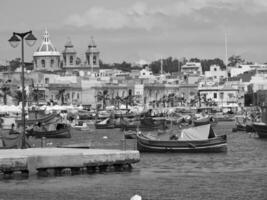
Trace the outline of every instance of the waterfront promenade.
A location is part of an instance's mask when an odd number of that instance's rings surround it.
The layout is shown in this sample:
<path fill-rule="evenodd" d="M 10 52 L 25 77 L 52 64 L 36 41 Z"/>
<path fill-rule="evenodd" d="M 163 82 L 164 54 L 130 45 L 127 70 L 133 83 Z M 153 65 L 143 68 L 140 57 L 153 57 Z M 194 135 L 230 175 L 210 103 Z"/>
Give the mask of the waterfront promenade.
<path fill-rule="evenodd" d="M 30 148 L 28 149 L 20 149 L 0 150 L 0 171 L 7 173 L 11 173 L 17 171 L 26 172 L 32 174 L 43 172 L 48 169 L 60 169 L 69 168 L 72 170 L 80 170 L 83 168 L 92 169 L 96 167 L 99 167 L 104 169 L 110 166 L 115 167 L 121 167 L 124 165 L 130 165 L 140 161 L 140 155 L 138 151 L 128 150 L 102 149 L 84 149 L 62 148 Z"/>

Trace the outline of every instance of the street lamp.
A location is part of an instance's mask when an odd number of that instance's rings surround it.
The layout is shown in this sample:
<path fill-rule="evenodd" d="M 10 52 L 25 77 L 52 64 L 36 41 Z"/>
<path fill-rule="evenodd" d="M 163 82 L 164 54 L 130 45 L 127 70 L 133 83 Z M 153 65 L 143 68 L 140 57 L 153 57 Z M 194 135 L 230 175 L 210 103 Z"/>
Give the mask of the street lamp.
<path fill-rule="evenodd" d="M 25 93 L 24 74 L 24 39 L 29 46 L 33 46 L 35 43 L 37 39 L 36 38 L 32 33 L 32 31 L 27 31 L 29 32 L 19 33 L 13 32 L 13 33 L 12 37 L 8 40 L 10 44 L 13 48 L 16 48 L 19 44 L 21 41 L 21 59 L 22 71 L 21 75 L 22 85 L 22 118 L 23 126 L 22 139 L 21 148 L 24 149 L 26 148 L 25 135 Z"/>

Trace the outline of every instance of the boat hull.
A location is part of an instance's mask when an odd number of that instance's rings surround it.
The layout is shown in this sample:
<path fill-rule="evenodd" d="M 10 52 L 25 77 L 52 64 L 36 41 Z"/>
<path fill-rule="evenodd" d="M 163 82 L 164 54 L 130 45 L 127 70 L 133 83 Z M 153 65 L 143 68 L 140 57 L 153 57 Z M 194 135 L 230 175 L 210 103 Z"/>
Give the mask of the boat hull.
<path fill-rule="evenodd" d="M 190 153 L 211 152 L 223 152 L 227 151 L 227 139 L 226 135 L 218 136 L 215 138 L 205 140 L 191 141 L 170 141 L 150 140 L 138 135 L 137 138 L 137 149 L 141 152 L 186 152 Z"/>
<path fill-rule="evenodd" d="M 267 138 L 267 124 L 255 123 L 253 123 L 253 127 L 257 134 L 258 134 L 259 138 Z"/>
<path fill-rule="evenodd" d="M 68 126 L 66 127 L 58 130 L 52 131 L 43 131 L 45 132 L 38 131 L 34 131 L 32 130 L 27 133 L 27 136 L 33 136 L 37 138 L 43 138 L 41 137 L 50 138 L 71 138 L 70 127 Z"/>

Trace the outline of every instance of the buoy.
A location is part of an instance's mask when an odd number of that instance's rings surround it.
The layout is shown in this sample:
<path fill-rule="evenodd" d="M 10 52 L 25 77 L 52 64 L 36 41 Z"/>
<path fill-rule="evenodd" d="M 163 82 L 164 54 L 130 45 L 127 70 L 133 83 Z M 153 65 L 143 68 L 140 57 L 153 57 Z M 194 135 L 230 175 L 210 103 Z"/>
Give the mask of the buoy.
<path fill-rule="evenodd" d="M 103 136 L 103 139 L 108 139 L 108 137 L 107 136 Z"/>
<path fill-rule="evenodd" d="M 132 196 L 130 200 L 142 200 L 142 197 L 139 195 L 136 195 Z"/>

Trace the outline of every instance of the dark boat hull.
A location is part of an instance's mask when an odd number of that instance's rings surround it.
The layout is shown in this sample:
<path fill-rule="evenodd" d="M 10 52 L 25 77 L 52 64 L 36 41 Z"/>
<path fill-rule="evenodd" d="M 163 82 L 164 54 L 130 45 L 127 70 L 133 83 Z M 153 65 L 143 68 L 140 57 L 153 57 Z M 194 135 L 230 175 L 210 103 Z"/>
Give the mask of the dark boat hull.
<path fill-rule="evenodd" d="M 41 137 L 50 138 L 71 138 L 70 127 L 66 127 L 58 130 L 52 131 L 43 131 L 45 132 L 37 131 L 32 131 L 34 130 L 29 131 L 27 135 L 29 136 L 33 136 L 37 138 L 43 138 Z"/>
<path fill-rule="evenodd" d="M 136 139 L 137 137 L 136 132 L 125 132 L 124 134 L 124 138 L 127 139 Z"/>
<path fill-rule="evenodd" d="M 213 126 L 215 126 L 217 123 L 217 121 L 213 121 L 210 119 L 206 120 L 194 120 L 193 122 L 195 127 L 196 126 L 200 126 L 210 124 Z"/>
<path fill-rule="evenodd" d="M 257 134 L 258 134 L 259 138 L 267 138 L 267 124 L 253 123 L 253 127 Z"/>
<path fill-rule="evenodd" d="M 191 153 L 210 152 L 225 152 L 227 149 L 227 139 L 226 135 L 218 136 L 215 138 L 205 140 L 191 141 L 175 141 L 169 140 L 171 141 L 150 140 L 142 136 L 137 135 L 137 149 L 141 152 L 187 152 Z"/>
<path fill-rule="evenodd" d="M 95 128 L 98 129 L 112 129 L 116 128 L 114 124 L 95 124 Z"/>

